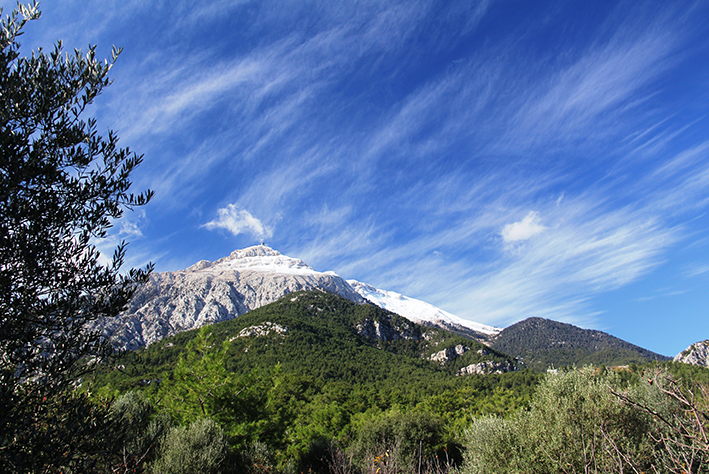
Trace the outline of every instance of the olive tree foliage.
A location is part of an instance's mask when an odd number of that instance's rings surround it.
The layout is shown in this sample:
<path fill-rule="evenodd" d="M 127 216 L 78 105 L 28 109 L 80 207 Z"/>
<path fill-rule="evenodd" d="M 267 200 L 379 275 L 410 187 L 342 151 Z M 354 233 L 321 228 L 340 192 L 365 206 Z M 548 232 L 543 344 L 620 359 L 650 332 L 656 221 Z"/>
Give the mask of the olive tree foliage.
<path fill-rule="evenodd" d="M 486 417 L 475 420 L 467 435 L 467 449 L 461 474 L 494 472 L 501 473 L 599 473 L 648 472 L 658 463 L 656 443 L 649 434 L 660 429 L 657 420 L 648 413 L 637 409 L 619 399 L 615 393 L 622 392 L 636 400 L 665 412 L 673 410 L 672 404 L 666 403 L 657 387 L 642 383 L 625 390 L 621 388 L 619 379 L 613 373 L 597 373 L 597 369 L 586 368 L 558 374 L 550 374 L 539 387 L 528 409 L 517 413 L 509 419 Z"/>
<path fill-rule="evenodd" d="M 678 380 L 661 371 L 656 371 L 646 378 L 648 383 L 653 384 L 665 396 L 665 403 L 661 404 L 648 402 L 631 394 L 613 391 L 615 395 L 629 405 L 652 416 L 661 428 L 649 433 L 650 438 L 658 444 L 658 461 L 653 468 L 653 472 L 680 474 L 689 473 L 709 473 L 709 386 L 692 380 Z M 667 405 L 673 406 L 673 410 L 666 410 Z"/>
<path fill-rule="evenodd" d="M 42 430 L 43 402 L 67 390 L 87 365 L 79 362 L 88 357 L 105 357 L 112 350 L 98 332 L 87 329 L 87 324 L 100 318 L 115 316 L 124 308 L 138 285 L 146 280 L 153 267 L 121 273 L 127 244 L 119 243 L 110 264 L 102 264 L 92 240 L 105 237 L 112 224 L 127 209 L 146 204 L 152 196 L 152 191 L 130 194 L 130 174 L 143 158 L 118 144 L 118 137 L 110 130 L 106 136 L 99 135 L 95 119 L 81 119 L 86 108 L 110 83 L 108 73 L 120 53 L 120 49 L 113 48 L 110 61 L 98 61 L 93 45 L 86 51 L 64 52 L 60 40 L 49 54 L 41 49 L 22 57 L 18 40 L 26 23 L 41 16 L 36 3 L 27 6 L 20 5 L 6 17 L 0 10 L 0 442 L 0 457 L 21 451 L 37 460 L 30 438 L 37 439 Z"/>
<path fill-rule="evenodd" d="M 200 418 L 187 426 L 175 427 L 168 433 L 162 445 L 160 456 L 152 466 L 152 472 L 162 474 L 203 474 L 225 472 L 224 464 L 228 454 L 228 442 L 220 426 L 214 421 L 208 418 Z"/>

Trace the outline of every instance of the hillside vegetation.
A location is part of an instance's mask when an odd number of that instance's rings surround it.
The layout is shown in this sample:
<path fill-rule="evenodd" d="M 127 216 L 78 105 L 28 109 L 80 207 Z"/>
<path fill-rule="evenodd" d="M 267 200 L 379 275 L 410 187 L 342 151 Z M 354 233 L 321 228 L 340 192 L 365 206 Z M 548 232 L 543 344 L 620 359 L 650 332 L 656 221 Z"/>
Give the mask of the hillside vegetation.
<path fill-rule="evenodd" d="M 490 346 L 499 351 L 522 359 L 527 367 L 537 370 L 545 370 L 550 367 L 595 365 L 624 366 L 632 363 L 641 364 L 653 361 L 668 361 L 670 358 L 652 352 L 600 331 L 584 329 L 564 323 L 536 317 L 524 320 L 506 328 L 494 338 Z"/>
<path fill-rule="evenodd" d="M 448 452 L 449 459 L 458 458 L 460 436 L 475 415 L 510 413 L 527 403 L 540 376 L 527 370 L 496 373 L 515 368 L 511 359 L 472 340 L 435 328 L 421 326 L 370 304 L 357 304 L 328 292 L 312 291 L 293 293 L 275 303 L 250 312 L 233 320 L 175 335 L 138 351 L 130 352 L 111 371 L 106 369 L 84 384 L 100 394 L 114 396 L 140 390 L 158 410 L 165 410 L 177 421 L 186 425 L 206 416 L 220 423 L 235 451 L 248 449 L 255 443 L 266 446 L 276 465 L 295 460 L 302 463 L 313 456 L 313 441 L 349 446 L 363 443 L 361 436 L 383 423 L 428 426 L 430 440 L 423 446 L 429 455 Z M 486 375 L 474 374 L 460 375 L 462 369 L 476 367 Z"/>
<path fill-rule="evenodd" d="M 702 437 L 709 400 L 702 388 L 709 380 L 709 370 L 683 364 L 635 365 L 619 371 L 600 368 L 570 369 L 549 376 L 526 369 L 494 374 L 496 368 L 512 368 L 510 357 L 468 339 L 437 328 L 423 327 L 369 304 L 357 304 L 333 294 L 314 291 L 296 293 L 233 320 L 176 335 L 138 351 L 128 353 L 115 366 L 105 367 L 83 385 L 98 400 L 111 400 L 112 432 L 105 443 L 113 467 L 141 472 L 391 473 L 582 472 L 681 472 L 681 466 L 700 466 L 685 472 L 705 472 L 708 448 Z M 476 374 L 461 369 L 480 367 L 492 373 Z"/>
<path fill-rule="evenodd" d="M 709 422 L 709 395 L 705 370 L 688 369 L 685 373 L 697 374 L 704 384 L 693 380 L 681 380 L 656 366 L 646 368 L 642 377 L 632 381 L 618 373 L 589 367 L 549 374 L 538 388 L 529 407 L 507 418 L 483 417 L 476 419 L 467 433 L 465 461 L 458 474 L 567 473 L 709 473 L 709 442 L 706 429 Z"/>

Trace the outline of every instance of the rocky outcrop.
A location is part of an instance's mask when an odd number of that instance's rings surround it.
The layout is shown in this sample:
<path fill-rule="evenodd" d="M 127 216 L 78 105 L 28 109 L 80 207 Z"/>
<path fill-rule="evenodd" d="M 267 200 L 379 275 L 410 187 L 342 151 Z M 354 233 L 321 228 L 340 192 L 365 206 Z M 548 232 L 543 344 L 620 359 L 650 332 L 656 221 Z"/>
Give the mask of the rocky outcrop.
<path fill-rule="evenodd" d="M 707 367 L 709 367 L 709 340 L 705 340 L 693 344 L 683 352 L 674 357 L 674 362 L 679 362 Z"/>
<path fill-rule="evenodd" d="M 443 365 L 453 359 L 462 355 L 469 350 L 469 347 L 460 344 L 454 347 L 447 348 L 431 355 L 429 359 L 433 361 L 438 362 Z"/>
<path fill-rule="evenodd" d="M 282 335 L 288 333 L 288 328 L 271 322 L 265 322 L 264 324 L 252 326 L 242 329 L 239 333 L 235 338 L 254 337 L 262 337 L 270 335 L 272 333 L 280 334 Z"/>
<path fill-rule="evenodd" d="M 233 252 L 230 256 L 211 262 L 203 260 L 182 271 L 159 273 L 152 275 L 148 283 L 137 292 L 126 311 L 117 317 L 97 322 L 107 336 L 113 339 L 118 347 L 131 350 L 144 346 L 176 333 L 235 318 L 251 310 L 276 301 L 286 295 L 296 291 L 318 289 L 337 294 L 358 303 L 364 303 L 364 299 L 350 287 L 346 281 L 332 272 L 317 272 L 300 260 L 285 256 L 268 247 L 261 245 Z"/>
<path fill-rule="evenodd" d="M 504 373 L 516 370 L 514 365 L 508 361 L 504 361 L 498 362 L 489 360 L 469 365 L 460 369 L 457 375 L 473 375 L 471 374 L 485 375 L 495 373 L 497 374 Z"/>
<path fill-rule="evenodd" d="M 390 317 L 377 320 L 373 320 L 368 318 L 356 325 L 356 329 L 359 335 L 371 340 L 387 341 L 388 342 L 405 339 L 407 340 L 412 339 L 418 340 L 422 337 L 412 324 L 402 319 L 395 321 Z"/>

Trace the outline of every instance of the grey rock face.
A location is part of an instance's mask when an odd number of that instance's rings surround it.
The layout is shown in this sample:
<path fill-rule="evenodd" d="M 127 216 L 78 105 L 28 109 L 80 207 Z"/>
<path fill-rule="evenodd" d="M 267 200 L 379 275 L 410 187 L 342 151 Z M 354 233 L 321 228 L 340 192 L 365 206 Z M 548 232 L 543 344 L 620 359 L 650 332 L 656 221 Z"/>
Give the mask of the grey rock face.
<path fill-rule="evenodd" d="M 438 362 L 442 365 L 448 362 L 457 357 L 462 355 L 470 349 L 469 347 L 460 345 L 460 344 L 452 348 L 448 348 L 434 354 L 429 357 L 430 360 Z"/>
<path fill-rule="evenodd" d="M 508 361 L 499 362 L 491 361 L 484 361 L 479 363 L 467 366 L 460 369 L 458 375 L 471 375 L 475 374 L 482 375 L 490 374 L 494 373 L 499 374 L 516 370 L 514 366 Z"/>
<path fill-rule="evenodd" d="M 691 346 L 681 353 L 674 357 L 674 361 L 697 365 L 705 367 L 709 367 L 709 340 L 705 340 L 691 345 Z"/>
<path fill-rule="evenodd" d="M 257 246 L 233 252 L 230 256 L 213 262 L 201 261 L 183 271 L 167 272 L 152 275 L 150 281 L 137 292 L 126 311 L 115 318 L 98 322 L 105 334 L 113 339 L 118 347 L 132 350 L 152 343 L 176 333 L 235 318 L 246 312 L 276 301 L 287 294 L 297 291 L 319 289 L 334 293 L 361 304 L 365 300 L 342 278 L 331 272 L 317 272 L 300 260 L 287 257 L 265 246 Z"/>
<path fill-rule="evenodd" d="M 361 323 L 356 326 L 357 332 L 364 337 L 373 340 L 386 341 L 405 340 L 414 339 L 418 340 L 422 337 L 414 331 L 410 323 L 402 321 L 395 323 L 390 316 L 380 321 L 374 321 L 367 318 Z"/>

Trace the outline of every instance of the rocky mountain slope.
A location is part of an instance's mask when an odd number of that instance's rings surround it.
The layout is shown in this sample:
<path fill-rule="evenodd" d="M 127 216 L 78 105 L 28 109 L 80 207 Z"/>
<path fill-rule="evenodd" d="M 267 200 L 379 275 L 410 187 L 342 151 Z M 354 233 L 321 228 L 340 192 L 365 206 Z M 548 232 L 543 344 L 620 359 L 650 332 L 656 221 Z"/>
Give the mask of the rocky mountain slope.
<path fill-rule="evenodd" d="M 506 328 L 493 338 L 490 347 L 514 357 L 520 357 L 528 367 L 540 370 L 544 370 L 551 366 L 559 367 L 569 365 L 581 366 L 586 364 L 599 365 L 626 365 L 630 363 L 643 363 L 654 360 L 665 361 L 669 358 L 642 348 L 600 331 L 584 329 L 568 324 L 536 317 L 532 317 Z"/>
<path fill-rule="evenodd" d="M 285 256 L 266 246 L 260 245 L 232 252 L 229 256 L 213 262 L 203 260 L 182 271 L 157 273 L 151 276 L 150 281 L 137 292 L 126 311 L 117 317 L 99 322 L 105 333 L 111 336 L 119 347 L 132 350 L 152 343 L 176 333 L 235 318 L 247 312 L 278 300 L 285 295 L 296 291 L 318 289 L 337 294 L 357 303 L 364 303 L 364 299 L 343 279 L 332 272 L 318 272 L 300 260 Z"/>
<path fill-rule="evenodd" d="M 681 353 L 674 357 L 674 362 L 680 362 L 688 364 L 698 365 L 704 367 L 709 367 L 709 340 L 705 340 L 693 344 Z"/>
<path fill-rule="evenodd" d="M 237 318 L 209 326 L 211 347 L 221 348 L 228 342 L 225 365 L 237 373 L 248 373 L 254 369 L 270 370 L 277 365 L 286 373 L 296 374 L 300 377 L 309 377 L 311 383 L 344 383 L 358 385 L 374 383 L 399 387 L 403 391 L 410 391 L 413 385 L 419 384 L 422 391 L 430 383 L 442 383 L 455 389 L 467 384 L 459 379 L 471 375 L 503 374 L 517 370 L 514 360 L 471 339 L 437 328 L 419 325 L 374 305 L 358 304 L 335 294 L 312 290 L 292 293 L 271 304 L 265 305 Z M 146 380 L 161 378 L 162 373 L 171 371 L 178 359 L 199 333 L 196 329 L 167 337 L 137 351 L 128 352 L 124 360 L 125 370 L 111 371 L 108 378 L 114 386 L 127 390 L 145 385 Z"/>
<path fill-rule="evenodd" d="M 395 293 L 377 289 L 369 285 L 351 280 L 347 282 L 333 272 L 318 272 L 301 260 L 286 256 L 264 245 L 234 251 L 231 255 L 213 262 L 203 260 L 182 271 L 157 273 L 151 276 L 150 281 L 137 292 L 126 311 L 116 318 L 98 322 L 104 332 L 112 338 L 118 347 L 131 350 L 148 345 L 176 333 L 235 318 L 247 312 L 271 303 L 294 291 L 319 289 L 336 294 L 356 303 L 369 302 L 418 323 L 447 329 L 485 343 L 491 336 L 497 334 L 500 329 L 464 320 L 424 302 Z"/>
<path fill-rule="evenodd" d="M 418 324 L 428 325 L 443 328 L 455 333 L 461 334 L 487 344 L 492 337 L 500 333 L 501 328 L 484 325 L 476 322 L 465 320 L 423 301 L 408 297 L 392 291 L 378 289 L 370 285 L 354 280 L 347 280 L 354 290 L 358 292 L 364 298 L 380 307 L 404 317 Z"/>

